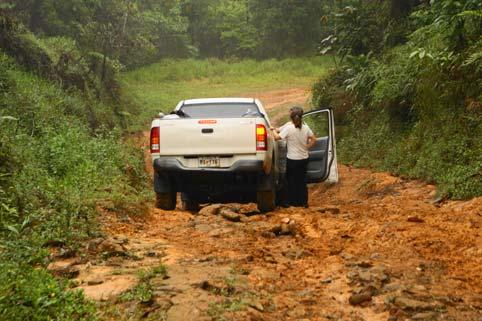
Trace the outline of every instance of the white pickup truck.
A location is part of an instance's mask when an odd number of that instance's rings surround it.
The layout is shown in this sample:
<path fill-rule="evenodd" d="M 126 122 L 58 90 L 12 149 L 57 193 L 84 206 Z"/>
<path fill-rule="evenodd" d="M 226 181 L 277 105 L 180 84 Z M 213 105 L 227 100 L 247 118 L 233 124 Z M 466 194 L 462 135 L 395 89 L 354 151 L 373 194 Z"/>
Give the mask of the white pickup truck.
<path fill-rule="evenodd" d="M 271 124 L 260 100 L 249 98 L 217 98 L 213 99 L 197 99 L 181 101 L 170 115 L 161 114 L 152 123 L 150 135 L 150 147 L 154 170 L 154 188 L 156 195 L 156 207 L 166 210 L 174 210 L 176 206 L 177 193 L 181 193 L 182 209 L 196 211 L 201 203 L 225 203 L 232 202 L 243 203 L 256 202 L 261 212 L 268 212 L 276 207 L 278 195 L 283 186 L 285 169 L 286 147 L 284 142 L 276 142 L 270 130 Z M 333 115 L 330 109 L 311 111 L 305 115 L 304 120 L 312 129 L 317 137 L 317 144 L 311 149 L 307 175 L 309 183 L 338 180 Z"/>

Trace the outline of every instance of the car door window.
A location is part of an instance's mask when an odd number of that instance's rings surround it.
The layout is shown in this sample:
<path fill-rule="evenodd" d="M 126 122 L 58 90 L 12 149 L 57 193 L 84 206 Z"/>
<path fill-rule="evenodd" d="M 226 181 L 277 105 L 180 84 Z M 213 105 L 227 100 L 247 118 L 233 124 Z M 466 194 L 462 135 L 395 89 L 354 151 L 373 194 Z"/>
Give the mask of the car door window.
<path fill-rule="evenodd" d="M 327 180 L 333 182 L 337 181 L 338 177 L 336 159 L 336 150 L 333 113 L 330 109 L 325 109 L 323 110 L 317 110 L 307 113 L 303 118 L 304 122 L 311 128 L 316 138 L 316 144 L 310 149 L 309 156 L 309 160 L 307 170 L 307 182 L 312 183 L 321 182 Z"/>
<path fill-rule="evenodd" d="M 328 137 L 330 128 L 329 127 L 329 113 L 327 112 L 318 112 L 320 113 L 311 114 L 304 117 L 304 122 L 310 127 L 314 134 L 316 138 Z"/>

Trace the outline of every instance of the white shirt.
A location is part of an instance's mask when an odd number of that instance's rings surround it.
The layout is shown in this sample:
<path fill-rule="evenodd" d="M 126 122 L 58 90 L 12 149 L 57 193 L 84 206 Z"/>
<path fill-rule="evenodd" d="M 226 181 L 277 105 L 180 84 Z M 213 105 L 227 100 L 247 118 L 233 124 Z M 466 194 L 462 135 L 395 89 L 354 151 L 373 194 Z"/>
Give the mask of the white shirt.
<path fill-rule="evenodd" d="M 287 158 L 293 160 L 301 160 L 309 158 L 309 151 L 307 146 L 308 142 L 308 138 L 314 135 L 312 131 L 309 126 L 303 123 L 301 129 L 295 127 L 295 125 L 291 122 L 281 126 L 280 137 L 287 142 L 287 150 L 288 148 Z"/>

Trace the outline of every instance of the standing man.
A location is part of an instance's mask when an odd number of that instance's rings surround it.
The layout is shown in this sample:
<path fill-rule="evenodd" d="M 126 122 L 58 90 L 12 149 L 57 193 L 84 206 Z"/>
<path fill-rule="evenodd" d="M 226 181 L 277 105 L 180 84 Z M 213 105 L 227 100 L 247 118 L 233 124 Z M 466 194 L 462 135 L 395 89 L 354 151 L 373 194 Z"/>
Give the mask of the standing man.
<path fill-rule="evenodd" d="M 313 147 L 316 142 L 316 138 L 309 126 L 302 122 L 303 112 L 302 107 L 294 107 L 290 109 L 290 117 L 291 121 L 286 124 L 279 130 L 272 128 L 271 129 L 276 140 L 286 140 L 287 144 L 287 169 L 286 173 L 288 185 L 288 205 L 299 207 L 308 207 L 308 193 L 306 176 L 309 154 L 309 149 Z"/>

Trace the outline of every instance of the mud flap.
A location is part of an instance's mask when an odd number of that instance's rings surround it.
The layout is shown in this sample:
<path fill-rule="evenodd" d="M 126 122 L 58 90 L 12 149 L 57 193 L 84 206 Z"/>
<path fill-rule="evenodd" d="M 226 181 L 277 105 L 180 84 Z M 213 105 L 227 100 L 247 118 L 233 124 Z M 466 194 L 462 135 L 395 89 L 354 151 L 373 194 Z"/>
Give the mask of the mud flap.
<path fill-rule="evenodd" d="M 279 184 L 276 195 L 276 205 L 281 206 L 287 206 L 288 204 L 288 185 L 285 172 L 284 173 L 280 175 L 280 179 Z"/>
<path fill-rule="evenodd" d="M 260 175 L 257 186 L 257 191 L 263 192 L 264 191 L 272 191 L 276 189 L 275 182 L 272 172 L 268 175 Z"/>
<path fill-rule="evenodd" d="M 154 191 L 157 193 L 168 193 L 174 191 L 173 186 L 169 178 L 166 174 L 163 174 L 156 172 L 154 174 Z"/>

